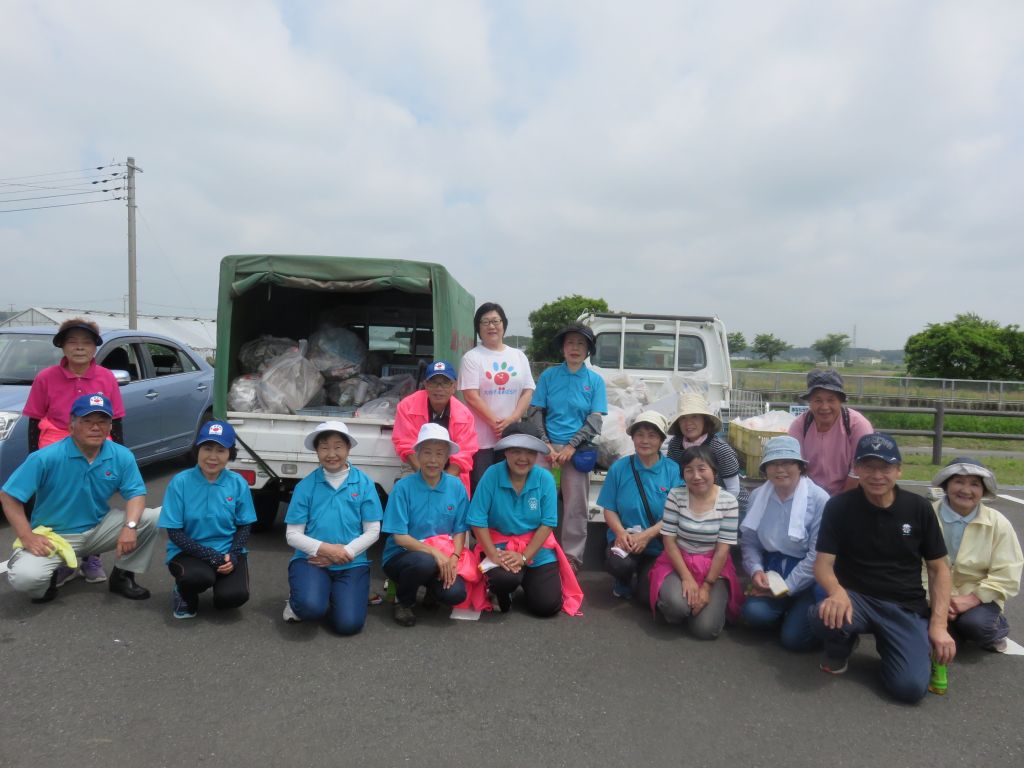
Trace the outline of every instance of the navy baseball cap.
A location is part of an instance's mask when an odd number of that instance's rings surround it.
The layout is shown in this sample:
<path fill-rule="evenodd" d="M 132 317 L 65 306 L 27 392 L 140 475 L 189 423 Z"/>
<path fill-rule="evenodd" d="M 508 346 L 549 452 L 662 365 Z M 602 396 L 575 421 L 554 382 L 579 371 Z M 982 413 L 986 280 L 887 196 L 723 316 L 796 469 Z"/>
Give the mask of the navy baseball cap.
<path fill-rule="evenodd" d="M 111 404 L 108 398 L 99 393 L 81 395 L 73 401 L 70 413 L 71 417 L 79 417 L 94 413 L 102 413 L 112 418 L 113 413 Z"/>
<path fill-rule="evenodd" d="M 207 442 L 213 442 L 229 449 L 235 447 L 236 438 L 234 429 L 230 424 L 220 421 L 210 421 L 202 425 L 194 445 L 198 446 Z"/>
<path fill-rule="evenodd" d="M 435 376 L 442 375 L 453 381 L 457 381 L 457 374 L 455 369 L 448 361 L 442 360 L 437 360 L 428 365 L 424 376 L 424 380 L 429 380 Z"/>
<path fill-rule="evenodd" d="M 894 439 L 885 433 L 876 432 L 865 436 L 859 440 L 855 454 L 855 463 L 868 458 L 877 458 L 889 464 L 901 464 L 902 460 L 900 451 Z"/>

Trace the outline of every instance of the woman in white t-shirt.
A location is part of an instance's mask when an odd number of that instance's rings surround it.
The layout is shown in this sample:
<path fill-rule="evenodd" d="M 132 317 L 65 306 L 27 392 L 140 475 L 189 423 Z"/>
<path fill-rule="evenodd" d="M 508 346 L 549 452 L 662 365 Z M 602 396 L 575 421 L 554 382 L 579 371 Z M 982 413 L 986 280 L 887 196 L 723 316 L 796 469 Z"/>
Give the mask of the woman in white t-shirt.
<path fill-rule="evenodd" d="M 528 360 L 522 351 L 504 344 L 503 339 L 507 325 L 507 318 L 502 307 L 498 303 L 486 302 L 476 310 L 474 323 L 480 343 L 463 356 L 460 367 L 458 386 L 475 417 L 479 448 L 475 455 L 470 488 L 474 490 L 483 474 L 495 461 L 494 447 L 505 427 L 520 420 L 529 406 L 535 385 Z"/>

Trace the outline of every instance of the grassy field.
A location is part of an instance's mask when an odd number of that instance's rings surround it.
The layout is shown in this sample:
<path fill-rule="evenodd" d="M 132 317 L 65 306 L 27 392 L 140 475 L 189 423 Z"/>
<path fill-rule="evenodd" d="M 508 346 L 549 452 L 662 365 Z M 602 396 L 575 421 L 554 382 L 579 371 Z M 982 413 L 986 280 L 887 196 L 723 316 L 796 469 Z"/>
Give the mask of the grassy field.
<path fill-rule="evenodd" d="M 996 474 L 997 480 L 1003 486 L 1024 486 L 1024 459 L 1016 458 L 992 457 L 983 457 L 978 459 Z M 922 455 L 905 455 L 902 470 L 902 479 L 930 482 L 941 467 L 931 464 L 931 457 Z"/>
<path fill-rule="evenodd" d="M 1019 417 L 1004 417 L 949 415 L 944 419 L 944 430 L 948 432 L 974 432 L 1007 435 L 1020 435 L 1024 441 L 1024 413 Z M 888 429 L 902 429 L 931 430 L 934 426 L 934 417 L 928 414 L 867 413 L 868 418 L 876 428 L 883 430 Z M 1024 442 L 1010 441 L 987 441 L 993 443 L 1003 443 L 1005 450 L 1024 450 Z"/>

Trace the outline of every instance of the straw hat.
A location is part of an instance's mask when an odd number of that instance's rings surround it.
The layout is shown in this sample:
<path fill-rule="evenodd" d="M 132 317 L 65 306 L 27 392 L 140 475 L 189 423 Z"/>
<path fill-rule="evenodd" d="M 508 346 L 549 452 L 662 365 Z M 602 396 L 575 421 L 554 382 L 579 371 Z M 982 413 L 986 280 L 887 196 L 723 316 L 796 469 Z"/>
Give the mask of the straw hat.
<path fill-rule="evenodd" d="M 711 420 L 713 427 L 709 431 L 710 435 L 716 433 L 722 428 L 722 420 L 712 411 L 708 402 L 702 395 L 694 393 L 684 393 L 680 395 L 677 412 L 673 415 L 669 429 L 669 433 L 676 436 L 681 436 L 681 431 L 678 422 L 681 417 L 692 415 L 701 415 Z"/>

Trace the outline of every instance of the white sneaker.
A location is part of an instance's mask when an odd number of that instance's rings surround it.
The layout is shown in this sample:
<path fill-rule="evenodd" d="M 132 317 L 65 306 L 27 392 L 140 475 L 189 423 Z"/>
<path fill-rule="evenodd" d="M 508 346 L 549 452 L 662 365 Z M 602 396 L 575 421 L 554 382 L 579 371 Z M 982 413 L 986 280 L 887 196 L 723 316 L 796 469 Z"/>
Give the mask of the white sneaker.
<path fill-rule="evenodd" d="M 295 613 L 290 604 L 290 600 L 286 600 L 286 601 L 283 613 L 283 620 L 289 623 L 297 623 L 302 621 Z"/>

